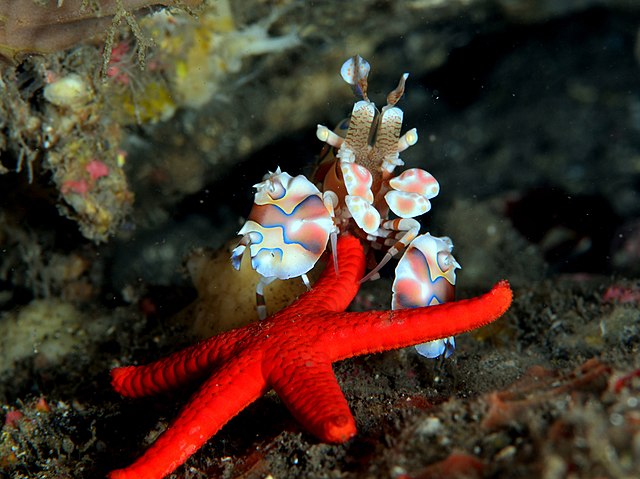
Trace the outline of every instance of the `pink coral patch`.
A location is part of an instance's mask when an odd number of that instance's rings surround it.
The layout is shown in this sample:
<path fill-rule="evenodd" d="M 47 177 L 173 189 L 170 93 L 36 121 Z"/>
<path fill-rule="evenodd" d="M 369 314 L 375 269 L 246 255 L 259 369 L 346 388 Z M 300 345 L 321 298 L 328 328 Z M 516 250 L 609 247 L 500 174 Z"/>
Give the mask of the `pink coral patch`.
<path fill-rule="evenodd" d="M 5 420 L 5 425 L 10 427 L 14 427 L 17 428 L 18 426 L 19 421 L 23 419 L 25 415 L 21 412 L 16 410 L 11 410 L 6 413 Z"/>
<path fill-rule="evenodd" d="M 69 180 L 63 183 L 60 191 L 64 194 L 73 193 L 83 196 L 88 192 L 89 188 L 87 181 L 83 179 L 79 180 Z"/>
<path fill-rule="evenodd" d="M 92 180 L 96 180 L 97 179 L 109 175 L 109 170 L 108 166 L 104 163 L 98 160 L 94 160 L 90 161 L 86 166 L 86 170 L 89 174 Z"/>
<path fill-rule="evenodd" d="M 603 295 L 603 300 L 606 302 L 614 302 L 624 304 L 640 304 L 640 287 L 625 287 L 616 285 L 612 285 L 607 288 Z"/>

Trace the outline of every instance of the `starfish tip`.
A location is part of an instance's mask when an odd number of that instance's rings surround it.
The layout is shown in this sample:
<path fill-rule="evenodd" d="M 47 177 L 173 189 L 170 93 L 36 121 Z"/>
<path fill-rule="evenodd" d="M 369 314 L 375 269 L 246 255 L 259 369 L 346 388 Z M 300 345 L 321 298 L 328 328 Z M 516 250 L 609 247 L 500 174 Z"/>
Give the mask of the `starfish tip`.
<path fill-rule="evenodd" d="M 127 385 L 129 381 L 131 375 L 134 371 L 136 369 L 135 366 L 126 366 L 124 367 L 120 367 L 114 368 L 110 371 L 111 377 L 111 384 L 115 391 L 124 396 L 131 396 L 128 392 L 129 388 Z"/>
<path fill-rule="evenodd" d="M 324 440 L 331 443 L 341 443 L 345 442 L 354 436 L 357 432 L 355 422 L 352 417 L 345 415 L 336 415 L 324 424 L 323 438 Z"/>
<path fill-rule="evenodd" d="M 107 474 L 107 479 L 127 479 L 127 475 L 124 471 L 120 470 L 114 470 Z"/>
<path fill-rule="evenodd" d="M 493 296 L 495 303 L 501 306 L 501 314 L 505 312 L 510 306 L 512 302 L 513 296 L 513 292 L 509 283 L 507 280 L 501 280 L 493 287 L 490 293 Z"/>

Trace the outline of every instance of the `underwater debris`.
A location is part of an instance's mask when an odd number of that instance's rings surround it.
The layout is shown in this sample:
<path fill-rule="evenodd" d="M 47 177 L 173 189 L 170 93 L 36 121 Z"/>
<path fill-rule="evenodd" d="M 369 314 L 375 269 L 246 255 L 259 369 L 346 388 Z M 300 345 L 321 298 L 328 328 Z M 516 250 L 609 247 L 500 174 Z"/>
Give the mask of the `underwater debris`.
<path fill-rule="evenodd" d="M 38 113 L 33 111 L 29 101 L 34 89 L 41 88 L 43 84 L 42 80 L 38 81 L 42 76 L 39 72 L 38 58 L 34 60 L 20 72 L 12 68 L 4 68 L 0 63 L 0 118 L 0 157 L 3 161 L 0 165 L 0 175 L 11 171 L 20 172 L 26 167 L 29 183 L 33 178 L 33 164 L 39 154 L 39 146 L 43 143 L 42 126 L 42 118 Z M 3 152 L 11 152 L 15 157 L 15 166 L 10 170 L 4 159 Z"/>
<path fill-rule="evenodd" d="M 124 155 L 93 137 L 71 138 L 54 151 L 50 151 L 46 158 L 46 164 L 53 174 L 53 179 L 60 192 L 63 202 L 59 204 L 59 209 L 64 215 L 76 220 L 84 236 L 97 242 L 106 241 L 128 213 L 133 201 L 133 194 L 129 191 L 124 169 Z M 114 137 L 120 136 L 115 132 Z"/>
<path fill-rule="evenodd" d="M 130 209 L 133 199 L 124 174 L 124 156 L 119 147 L 122 140 L 122 128 L 105 114 L 101 88 L 93 80 L 99 53 L 94 47 L 77 48 L 72 56 L 31 57 L 18 67 L 8 65 L 0 66 L 0 86 L 6 87 L 6 94 L 0 95 L 0 151 L 10 153 L 3 157 L 3 172 L 28 170 L 29 183 L 33 182 L 35 173 L 50 174 L 61 198 L 59 208 L 63 214 L 77 221 L 84 236 L 96 242 L 104 241 L 113 234 Z M 104 165 L 100 171 L 107 174 L 97 174 L 96 165 Z"/>
<path fill-rule="evenodd" d="M 87 451 L 96 447 L 95 427 L 89 423 L 87 411 L 78 403 L 69 404 L 61 401 L 50 402 L 46 397 L 41 396 L 24 403 L 20 402 L 15 406 L 1 405 L 0 414 L 4 414 L 4 422 L 0 430 L 0 470 L 15 478 L 38 477 L 50 477 L 65 478 L 78 477 L 77 472 L 85 472 L 92 466 L 85 458 Z"/>
<path fill-rule="evenodd" d="M 103 90 L 98 82 L 94 82 L 89 69 L 56 64 L 51 62 L 43 72 L 48 83 L 41 92 L 45 100 L 41 106 L 43 139 L 42 144 L 42 165 L 45 171 L 49 172 L 62 201 L 57 205 L 62 214 L 76 221 L 84 237 L 97 242 L 106 241 L 116 230 L 130 210 L 133 200 L 133 194 L 129 189 L 124 169 L 126 155 L 120 149 L 122 138 L 122 127 L 105 113 Z M 87 47 L 78 51 L 87 60 L 97 60 L 99 53 Z"/>

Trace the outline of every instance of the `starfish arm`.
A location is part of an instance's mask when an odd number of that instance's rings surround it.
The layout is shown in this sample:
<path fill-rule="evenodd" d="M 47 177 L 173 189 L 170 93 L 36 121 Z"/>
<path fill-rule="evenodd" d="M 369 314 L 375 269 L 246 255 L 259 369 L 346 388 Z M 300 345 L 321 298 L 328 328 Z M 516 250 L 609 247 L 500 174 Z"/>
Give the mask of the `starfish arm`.
<path fill-rule="evenodd" d="M 227 358 L 237 342 L 247 335 L 246 330 L 237 329 L 210 338 L 159 360 L 143 366 L 128 366 L 111 369 L 112 387 L 123 396 L 133 398 L 156 394 L 180 387 L 203 377 L 222 359 Z"/>
<path fill-rule="evenodd" d="M 296 349 L 285 356 L 276 363 L 277 367 L 272 368 L 268 379 L 269 383 L 297 421 L 301 424 L 311 433 L 324 442 L 337 443 L 344 442 L 352 437 L 356 432 L 355 421 L 333 371 L 329 357 L 325 353 L 300 349 Z"/>
<path fill-rule="evenodd" d="M 345 310 L 358 292 L 360 286 L 359 281 L 364 276 L 365 260 L 363 248 L 359 240 L 353 236 L 345 234 L 340 236 L 337 243 L 338 273 L 337 278 L 333 262 L 329 261 L 325 269 L 311 291 L 304 294 L 292 305 L 291 309 L 303 308 L 307 311 L 325 311 L 336 312 Z"/>
<path fill-rule="evenodd" d="M 267 385 L 261 373 L 260 358 L 251 358 L 247 355 L 237 360 L 230 366 L 211 376 L 201 387 L 169 427 L 143 455 L 131 465 L 123 469 L 115 470 L 108 474 L 108 479 L 160 479 L 171 473 L 182 464 L 224 425 L 243 409 L 267 391 Z"/>
<path fill-rule="evenodd" d="M 512 299 L 512 291 L 507 281 L 499 281 L 491 291 L 479 297 L 431 306 L 387 311 L 374 311 L 358 313 L 347 313 L 343 320 L 344 324 L 339 327 L 329 328 L 318 341 L 328 345 L 327 351 L 333 361 L 364 354 L 379 352 L 406 347 L 459 334 L 482 326 L 499 318 L 510 306 Z"/>

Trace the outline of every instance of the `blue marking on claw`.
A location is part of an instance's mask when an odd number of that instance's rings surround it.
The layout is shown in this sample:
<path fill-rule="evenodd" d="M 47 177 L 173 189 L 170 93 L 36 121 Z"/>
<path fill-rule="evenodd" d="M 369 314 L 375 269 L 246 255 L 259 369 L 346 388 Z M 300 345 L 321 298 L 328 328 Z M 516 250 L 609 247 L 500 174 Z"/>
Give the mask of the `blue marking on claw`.
<path fill-rule="evenodd" d="M 443 356 L 448 359 L 453 353 L 455 349 L 455 341 L 454 337 L 449 337 L 443 339 L 432 341 L 414 346 L 416 350 L 420 355 L 432 359 L 445 355 Z"/>
<path fill-rule="evenodd" d="M 264 236 L 260 232 L 253 230 L 249 235 L 250 240 L 248 245 L 240 244 L 233 249 L 231 257 L 232 265 L 236 270 L 240 270 L 242 257 L 247 247 L 249 247 L 253 244 L 260 244 L 264 240 Z"/>
<path fill-rule="evenodd" d="M 272 270 L 274 264 L 278 264 L 282 262 L 283 254 L 283 250 L 279 248 L 261 248 L 253 258 L 252 256 L 252 267 L 262 275 L 267 277 L 278 276 Z"/>
<path fill-rule="evenodd" d="M 242 252 L 239 252 L 240 246 L 234 249 L 232 253 L 231 258 L 232 265 L 234 269 L 239 270 L 241 265 L 241 261 L 245 248 L 242 248 Z"/>
<path fill-rule="evenodd" d="M 294 207 L 294 209 L 288 214 L 280 207 L 274 204 L 270 204 L 269 207 L 277 210 L 284 218 L 276 223 L 277 222 L 269 223 L 264 222 L 260 225 L 265 229 L 272 228 L 280 228 L 282 231 L 282 238 L 284 243 L 288 245 L 296 244 L 313 253 L 320 253 L 312 247 L 301 242 L 293 240 L 287 236 L 287 223 L 293 218 L 294 220 L 296 215 L 311 202 L 322 204 L 322 200 L 318 196 L 312 195 L 307 197 Z M 310 218 L 306 215 L 300 214 L 301 219 L 298 221 L 312 220 L 316 218 Z"/>
<path fill-rule="evenodd" d="M 414 308 L 421 307 L 427 305 L 432 305 L 435 298 L 436 304 L 442 304 L 450 300 L 450 299 L 439 297 L 434 291 L 426 300 L 422 301 L 417 301 L 413 302 L 409 300 L 415 298 L 405 293 L 399 292 L 395 292 L 396 301 L 401 308 Z M 445 277 L 440 276 L 430 283 L 435 286 L 437 284 L 443 281 L 449 282 Z M 437 290 L 437 287 L 433 287 L 432 289 Z"/>

